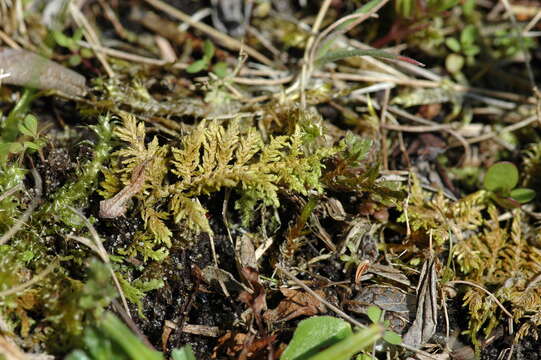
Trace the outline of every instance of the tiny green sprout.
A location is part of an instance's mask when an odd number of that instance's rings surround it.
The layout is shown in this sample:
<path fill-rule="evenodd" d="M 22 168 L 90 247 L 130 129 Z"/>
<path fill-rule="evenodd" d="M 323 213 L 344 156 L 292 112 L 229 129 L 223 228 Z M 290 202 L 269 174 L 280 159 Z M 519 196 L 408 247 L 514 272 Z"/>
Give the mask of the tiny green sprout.
<path fill-rule="evenodd" d="M 76 66 L 80 64 L 83 58 L 89 58 L 93 56 L 91 49 L 81 48 L 79 43 L 83 36 L 83 30 L 79 27 L 73 34 L 72 36 L 65 35 L 63 32 L 56 30 L 52 30 L 51 35 L 55 43 L 60 46 L 69 49 L 72 53 L 68 60 L 69 66 Z"/>
<path fill-rule="evenodd" d="M 513 164 L 509 162 L 498 162 L 490 167 L 487 172 L 484 179 L 483 184 L 484 189 L 489 192 L 489 197 L 502 207 L 507 208 L 515 208 L 534 199 L 536 195 L 534 190 L 526 188 L 516 188 L 519 180 L 519 175 L 517 167 Z"/>
<path fill-rule="evenodd" d="M 375 324 L 382 324 L 385 329 L 383 336 L 383 340 L 392 345 L 398 345 L 402 343 L 402 339 L 400 335 L 395 332 L 391 330 L 388 330 L 389 326 L 389 321 L 383 319 L 384 314 L 383 310 L 376 306 L 372 304 L 367 310 L 367 315 L 371 321 Z"/>
<path fill-rule="evenodd" d="M 464 64 L 472 65 L 474 62 L 475 56 L 478 55 L 481 49 L 476 43 L 478 36 L 477 30 L 474 25 L 469 24 L 461 32 L 459 38 L 451 37 L 446 38 L 445 43 L 447 46 L 453 53 L 449 54 L 446 59 L 446 67 L 449 72 L 453 74 L 459 74 Z"/>
<path fill-rule="evenodd" d="M 38 119 L 33 115 L 30 114 L 25 116 L 22 122 L 17 125 L 17 129 L 20 135 L 22 135 L 26 138 L 20 138 L 20 140 L 8 142 L 9 141 L 0 141 L 0 163 L 6 164 L 8 154 L 18 154 L 22 155 L 27 151 L 40 151 L 42 147 L 46 144 L 46 141 L 41 137 L 38 128 Z"/>
<path fill-rule="evenodd" d="M 29 114 L 24 119 L 22 123 L 18 126 L 20 133 L 29 137 L 33 140 L 31 141 L 23 141 L 23 151 L 27 149 L 38 151 L 45 145 L 45 140 L 42 138 L 40 138 L 40 134 L 38 130 L 38 122 L 37 118 L 33 115 Z"/>
<path fill-rule="evenodd" d="M 208 40 L 206 40 L 203 45 L 203 57 L 189 65 L 186 69 L 187 72 L 192 74 L 197 73 L 203 70 L 210 69 L 211 61 L 215 53 L 215 48 L 212 42 Z M 218 62 L 212 66 L 212 71 L 220 78 L 225 78 L 228 74 L 227 64 L 224 62 Z"/>

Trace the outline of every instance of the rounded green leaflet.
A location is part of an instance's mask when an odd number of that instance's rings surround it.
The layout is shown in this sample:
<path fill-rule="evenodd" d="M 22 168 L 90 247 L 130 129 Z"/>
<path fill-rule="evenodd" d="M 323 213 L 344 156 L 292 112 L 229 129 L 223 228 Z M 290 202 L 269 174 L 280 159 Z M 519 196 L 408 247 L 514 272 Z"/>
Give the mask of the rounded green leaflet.
<path fill-rule="evenodd" d="M 534 199 L 537 193 L 533 190 L 528 188 L 516 188 L 518 189 L 513 189 L 510 193 L 510 197 L 514 200 L 522 204 L 530 201 Z"/>
<path fill-rule="evenodd" d="M 201 59 L 194 62 L 187 67 L 186 70 L 189 73 L 196 73 L 203 70 L 204 69 L 208 66 L 208 62 L 204 59 Z"/>
<path fill-rule="evenodd" d="M 398 345 L 402 343 L 402 337 L 397 333 L 393 331 L 387 330 L 384 332 L 383 339 L 388 343 L 394 345 Z"/>
<path fill-rule="evenodd" d="M 301 321 L 298 325 L 294 333 L 293 337 L 280 359 L 283 360 L 301 360 L 306 359 L 315 354 L 323 348 L 331 345 L 343 339 L 352 335 L 352 330 L 350 324 L 340 319 L 329 316 L 317 316 Z"/>
<path fill-rule="evenodd" d="M 367 315 L 372 322 L 372 323 L 376 323 L 380 321 L 381 319 L 382 310 L 378 307 L 374 305 L 371 305 L 367 310 Z"/>
<path fill-rule="evenodd" d="M 445 44 L 453 51 L 457 53 L 460 52 L 461 48 L 460 42 L 456 39 L 452 37 L 450 37 L 445 40 Z"/>
<path fill-rule="evenodd" d="M 488 170 L 485 176 L 484 181 L 484 189 L 495 192 L 508 192 L 514 188 L 517 185 L 519 176 L 518 171 L 515 165 L 509 162 L 500 162 L 491 166 Z"/>
<path fill-rule="evenodd" d="M 227 67 L 228 67 L 227 63 L 223 62 L 219 62 L 215 64 L 212 69 L 215 74 L 220 78 L 224 78 L 228 75 L 228 71 Z"/>
<path fill-rule="evenodd" d="M 463 68 L 465 61 L 464 57 L 460 55 L 455 53 L 451 53 L 446 57 L 445 62 L 446 69 L 451 73 L 456 73 L 460 71 Z"/>

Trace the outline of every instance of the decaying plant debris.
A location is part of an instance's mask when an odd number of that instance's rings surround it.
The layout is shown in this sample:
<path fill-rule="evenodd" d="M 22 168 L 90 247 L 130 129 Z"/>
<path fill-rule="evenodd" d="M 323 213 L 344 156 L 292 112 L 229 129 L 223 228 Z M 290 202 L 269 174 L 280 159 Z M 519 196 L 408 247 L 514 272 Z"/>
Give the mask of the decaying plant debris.
<path fill-rule="evenodd" d="M 516 0 L 378 1 L 185 1 L 135 0 L 81 2 L 0 0 L 0 353 L 7 359 L 53 358 L 84 359 L 180 359 L 192 349 L 198 359 L 280 359 L 301 319 L 325 315 L 346 319 L 359 335 L 364 325 L 383 346 L 360 348 L 363 358 L 539 359 L 541 344 L 541 239 L 539 235 L 541 158 L 541 99 L 539 91 L 541 12 L 536 2 Z M 354 337 L 348 324 L 343 333 Z"/>

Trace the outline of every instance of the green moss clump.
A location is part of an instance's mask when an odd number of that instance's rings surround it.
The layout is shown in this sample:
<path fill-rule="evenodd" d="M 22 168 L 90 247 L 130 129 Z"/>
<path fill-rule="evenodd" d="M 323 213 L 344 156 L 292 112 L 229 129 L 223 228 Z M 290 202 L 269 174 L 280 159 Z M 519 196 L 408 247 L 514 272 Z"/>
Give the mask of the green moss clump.
<path fill-rule="evenodd" d="M 206 216 L 207 211 L 200 202 L 200 197 L 210 195 L 226 188 L 236 189 L 240 197 L 235 206 L 241 213 L 246 224 L 257 202 L 267 206 L 279 206 L 278 192 L 285 190 L 307 195 L 309 191 L 321 192 L 324 188 L 321 181 L 324 159 L 338 152 L 340 147 L 313 146 L 316 140 L 321 140 L 320 134 L 314 134 L 313 125 L 305 130 L 302 124 L 294 125 L 290 134 L 271 137 L 268 143 L 264 142 L 257 130 L 253 127 L 241 130 L 238 120 L 234 120 L 226 127 L 215 122 L 203 121 L 188 134 L 181 138 L 179 147 L 160 146 L 156 137 L 149 144 L 145 143 L 146 131 L 143 123 L 137 124 L 134 117 L 125 115 L 122 126 L 115 128 L 115 135 L 127 145 L 113 154 L 112 168 L 104 170 L 105 180 L 102 184 L 101 194 L 108 199 L 119 191 L 121 186 L 131 186 L 134 171 L 143 164 L 145 181 L 137 197 L 141 204 L 137 209 L 145 222 L 146 228 L 157 244 L 171 246 L 172 231 L 167 223 L 170 219 L 195 231 L 213 232 Z"/>
<path fill-rule="evenodd" d="M 97 189 L 98 183 L 98 176 L 110 154 L 112 147 L 111 141 L 112 137 L 112 126 L 108 116 L 100 118 L 99 123 L 92 128 L 97 135 L 99 140 L 94 149 L 94 158 L 84 165 L 77 175 L 77 180 L 66 184 L 60 189 L 52 195 L 52 199 L 39 211 L 38 216 L 48 220 L 53 213 L 56 221 L 60 221 L 69 227 L 80 228 L 83 226 L 81 218 L 72 211 L 69 207 L 80 208 L 84 208 L 88 207 L 88 200 L 91 194 Z"/>

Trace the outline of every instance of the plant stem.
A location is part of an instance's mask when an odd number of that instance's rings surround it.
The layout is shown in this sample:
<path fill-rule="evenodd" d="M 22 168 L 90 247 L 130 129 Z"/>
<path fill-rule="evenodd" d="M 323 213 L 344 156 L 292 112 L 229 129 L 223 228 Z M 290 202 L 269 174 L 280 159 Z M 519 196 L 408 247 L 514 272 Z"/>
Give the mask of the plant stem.
<path fill-rule="evenodd" d="M 31 103 L 35 97 L 36 89 L 26 87 L 19 101 L 11 111 L 6 120 L 1 139 L 5 142 L 11 142 L 15 141 L 19 133 L 18 127 L 21 122 L 28 111 L 29 107 Z"/>

